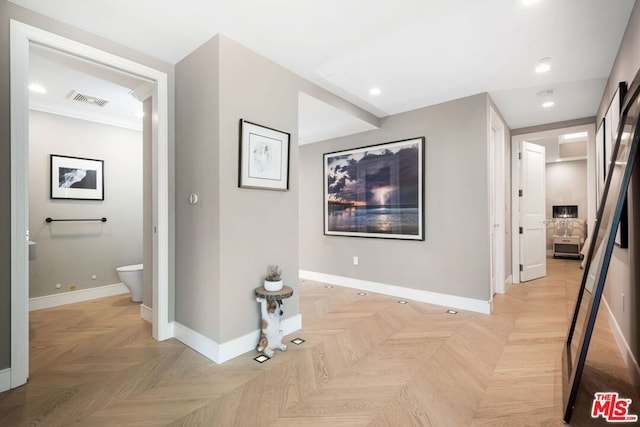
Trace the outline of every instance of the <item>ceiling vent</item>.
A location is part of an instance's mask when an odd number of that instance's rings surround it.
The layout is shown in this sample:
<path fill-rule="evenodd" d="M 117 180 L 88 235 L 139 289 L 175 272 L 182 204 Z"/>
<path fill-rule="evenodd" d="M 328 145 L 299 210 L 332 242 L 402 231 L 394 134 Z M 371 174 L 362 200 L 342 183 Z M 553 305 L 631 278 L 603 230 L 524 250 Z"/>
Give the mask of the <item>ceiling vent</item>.
<path fill-rule="evenodd" d="M 109 100 L 102 98 L 86 94 L 81 93 L 77 91 L 72 91 L 67 98 L 75 101 L 93 105 L 103 107 L 110 102 Z"/>

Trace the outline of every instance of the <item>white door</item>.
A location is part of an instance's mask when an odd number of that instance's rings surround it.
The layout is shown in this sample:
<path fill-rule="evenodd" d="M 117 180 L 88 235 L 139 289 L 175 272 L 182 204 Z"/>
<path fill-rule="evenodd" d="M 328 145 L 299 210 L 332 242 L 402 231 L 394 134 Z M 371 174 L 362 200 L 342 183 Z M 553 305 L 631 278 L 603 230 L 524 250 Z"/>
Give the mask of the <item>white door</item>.
<path fill-rule="evenodd" d="M 520 206 L 520 281 L 527 281 L 546 276 L 546 226 L 545 213 L 546 209 L 545 190 L 545 147 L 524 141 L 523 141 L 520 148 L 522 155 L 520 171 L 521 171 L 519 196 Z"/>
<path fill-rule="evenodd" d="M 490 126 L 489 151 L 489 210 L 490 220 L 489 224 L 490 242 L 490 249 L 489 253 L 490 261 L 490 294 L 492 298 L 496 291 L 496 270 L 495 266 L 496 256 L 496 229 L 497 225 L 496 220 L 496 209 L 495 172 L 496 166 L 495 162 L 496 140 L 496 132 L 494 128 Z"/>
<path fill-rule="evenodd" d="M 490 107 L 489 146 L 489 152 L 488 156 L 489 164 L 489 212 L 490 220 L 489 224 L 490 242 L 490 291 L 492 296 L 496 293 L 505 293 L 505 211 L 505 196 L 504 165 L 505 125 L 494 110 Z"/>

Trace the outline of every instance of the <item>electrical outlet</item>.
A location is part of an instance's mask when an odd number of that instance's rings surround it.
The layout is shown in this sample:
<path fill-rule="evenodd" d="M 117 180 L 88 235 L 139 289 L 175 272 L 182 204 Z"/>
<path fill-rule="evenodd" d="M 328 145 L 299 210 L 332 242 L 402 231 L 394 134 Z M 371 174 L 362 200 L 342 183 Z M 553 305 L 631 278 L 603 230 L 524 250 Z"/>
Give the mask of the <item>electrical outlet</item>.
<path fill-rule="evenodd" d="M 353 265 L 359 265 L 359 260 L 358 256 L 354 256 L 353 259 Z"/>

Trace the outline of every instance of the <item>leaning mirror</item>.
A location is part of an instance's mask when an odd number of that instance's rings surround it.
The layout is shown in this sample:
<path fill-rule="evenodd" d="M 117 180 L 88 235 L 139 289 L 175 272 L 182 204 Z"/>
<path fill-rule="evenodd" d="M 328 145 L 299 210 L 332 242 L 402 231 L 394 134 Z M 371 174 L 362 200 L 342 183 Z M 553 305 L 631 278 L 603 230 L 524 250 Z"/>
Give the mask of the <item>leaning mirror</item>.
<path fill-rule="evenodd" d="M 592 335 L 619 224 L 640 139 L 640 135 L 637 126 L 640 109 L 640 72 L 634 80 L 625 98 L 609 165 L 607 177 L 597 215 L 596 224 L 591 234 L 585 267 L 572 319 L 563 351 L 563 392 L 564 422 L 568 423 L 571 417 L 577 394 L 590 340 Z"/>

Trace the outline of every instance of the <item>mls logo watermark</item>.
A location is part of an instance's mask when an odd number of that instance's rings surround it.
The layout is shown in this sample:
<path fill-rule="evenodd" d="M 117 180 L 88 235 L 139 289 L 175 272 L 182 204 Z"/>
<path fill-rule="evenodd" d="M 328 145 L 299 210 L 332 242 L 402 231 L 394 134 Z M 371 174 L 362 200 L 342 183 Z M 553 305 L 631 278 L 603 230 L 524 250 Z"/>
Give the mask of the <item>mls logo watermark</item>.
<path fill-rule="evenodd" d="M 617 392 L 597 392 L 594 397 L 591 414 L 592 418 L 596 418 L 601 417 L 607 420 L 607 422 L 638 422 L 638 415 L 632 415 L 628 413 L 632 400 L 628 399 L 620 398 Z"/>

